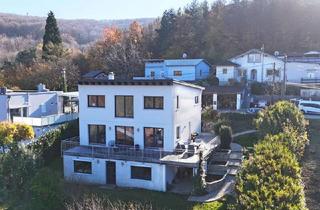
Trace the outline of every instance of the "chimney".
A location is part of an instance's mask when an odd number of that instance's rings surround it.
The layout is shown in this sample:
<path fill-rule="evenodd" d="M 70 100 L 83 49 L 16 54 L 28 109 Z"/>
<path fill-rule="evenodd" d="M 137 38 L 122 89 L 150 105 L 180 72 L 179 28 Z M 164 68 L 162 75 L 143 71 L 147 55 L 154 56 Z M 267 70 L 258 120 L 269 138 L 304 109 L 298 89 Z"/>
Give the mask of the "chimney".
<path fill-rule="evenodd" d="M 7 92 L 7 88 L 5 87 L 0 87 L 0 95 L 5 95 Z"/>
<path fill-rule="evenodd" d="M 40 84 L 37 85 L 37 92 L 47 92 L 50 90 L 46 89 L 46 88 L 45 84 L 40 83 Z"/>
<path fill-rule="evenodd" d="M 113 72 L 109 72 L 108 75 L 108 80 L 114 80 L 115 78 L 115 74 Z"/>

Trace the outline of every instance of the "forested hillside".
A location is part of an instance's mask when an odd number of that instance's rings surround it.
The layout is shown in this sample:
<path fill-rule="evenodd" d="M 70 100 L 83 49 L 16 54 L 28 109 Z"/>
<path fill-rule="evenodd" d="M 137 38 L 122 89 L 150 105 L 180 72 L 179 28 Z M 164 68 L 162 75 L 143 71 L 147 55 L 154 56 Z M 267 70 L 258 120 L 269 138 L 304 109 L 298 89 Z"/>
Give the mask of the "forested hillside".
<path fill-rule="evenodd" d="M 0 13 L 0 61 L 6 58 L 10 58 L 15 55 L 19 51 L 32 47 L 42 42 L 46 17 L 39 17 L 16 15 L 12 14 Z M 91 20 L 87 19 L 83 20 L 71 20 L 59 19 L 58 23 L 61 34 L 66 47 L 76 49 L 83 49 L 90 43 L 95 41 L 101 37 L 102 32 L 106 27 L 115 26 L 122 29 L 127 28 L 135 20 Z M 145 26 L 155 20 L 151 18 L 145 18 L 137 20 L 140 24 Z"/>
<path fill-rule="evenodd" d="M 180 58 L 183 53 L 187 53 L 189 58 L 204 58 L 214 64 L 253 48 L 260 48 L 264 45 L 266 51 L 272 54 L 276 51 L 284 52 L 288 54 L 320 49 L 320 0 L 233 0 L 227 4 L 222 0 L 216 1 L 212 4 L 194 0 L 184 8 L 175 11 L 168 8 L 160 19 L 144 19 L 137 21 L 119 21 L 121 22 L 78 20 L 73 21 L 65 20 L 57 20 L 66 54 L 49 61 L 41 60 L 42 36 L 43 38 L 45 20 L 41 18 L 13 16 L 2 17 L 2 24 L 0 20 L 0 31 L 3 35 L 0 39 L 0 46 L 8 52 L 20 51 L 14 59 L 3 64 L 0 73 L 0 83 L 10 87 L 23 88 L 34 88 L 37 82 L 50 83 L 52 77 L 57 78 L 54 83 L 48 84 L 51 89 L 61 89 L 61 69 L 65 68 L 69 77 L 68 83 L 70 87 L 76 88 L 76 82 L 80 74 L 95 69 L 100 69 L 129 77 L 139 74 L 143 74 L 143 58 Z M 87 46 L 84 50 L 80 50 L 83 46 Z M 14 45 L 14 50 L 10 49 Z"/>

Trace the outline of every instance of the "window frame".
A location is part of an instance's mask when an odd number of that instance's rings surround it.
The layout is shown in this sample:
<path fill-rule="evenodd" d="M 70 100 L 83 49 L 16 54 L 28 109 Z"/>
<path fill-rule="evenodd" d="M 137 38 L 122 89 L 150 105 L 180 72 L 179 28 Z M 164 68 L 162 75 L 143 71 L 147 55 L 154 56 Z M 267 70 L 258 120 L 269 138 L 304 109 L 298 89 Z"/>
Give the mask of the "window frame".
<path fill-rule="evenodd" d="M 90 108 L 105 108 L 106 103 L 105 100 L 105 95 L 87 95 L 87 106 Z M 95 97 L 96 99 L 95 98 L 96 102 L 96 106 L 91 105 L 90 102 L 90 97 Z M 99 102 L 102 102 L 100 101 L 99 101 L 99 97 L 103 97 L 103 103 L 102 107 L 100 104 L 99 106 Z"/>
<path fill-rule="evenodd" d="M 88 124 L 88 140 L 90 145 L 105 145 L 106 143 L 106 125 L 98 124 Z M 95 134 L 96 138 L 100 135 L 99 132 L 101 127 L 105 128 L 104 129 L 104 139 L 102 143 L 100 142 L 92 142 L 91 138 L 91 134 L 90 129 L 91 126 L 97 126 L 97 133 Z"/>
<path fill-rule="evenodd" d="M 134 127 L 132 126 L 125 126 L 117 125 L 119 126 L 115 126 L 115 144 L 119 146 L 134 146 Z M 132 140 L 132 144 L 118 143 L 117 144 L 118 137 L 117 132 L 118 134 L 117 130 L 118 128 L 122 128 L 124 129 L 124 133 L 125 139 L 120 141 L 125 142 L 130 140 L 130 138 L 126 138 L 129 136 L 126 135 L 127 131 L 127 129 L 130 129 L 128 128 L 132 129 L 132 136 L 133 134 Z"/>
<path fill-rule="evenodd" d="M 176 109 L 180 109 L 180 98 L 178 94 L 176 97 Z"/>
<path fill-rule="evenodd" d="M 130 171 L 130 178 L 133 179 L 143 180 L 148 181 L 152 181 L 152 167 L 138 166 L 132 166 L 131 164 Z M 142 171 L 144 172 L 139 171 L 139 172 L 136 170 L 148 170 L 146 171 Z"/>
<path fill-rule="evenodd" d="M 143 128 L 144 136 L 144 148 L 163 148 L 164 146 L 164 128 L 152 127 L 145 127 Z M 151 146 L 147 146 L 146 143 L 146 129 L 153 129 L 153 134 L 152 132 L 153 140 L 152 144 Z M 162 144 L 160 145 L 159 146 L 157 142 L 155 141 L 157 141 L 155 137 L 156 137 L 156 131 L 157 129 L 161 129 L 162 131 Z"/>
<path fill-rule="evenodd" d="M 195 104 L 199 104 L 199 96 L 195 96 L 194 100 Z"/>
<path fill-rule="evenodd" d="M 174 70 L 173 73 L 174 76 L 181 77 L 182 75 L 182 71 L 180 70 Z"/>
<path fill-rule="evenodd" d="M 115 95 L 115 117 L 118 118 L 134 118 L 134 96 L 132 95 Z M 119 97 L 124 97 L 124 104 L 123 109 L 124 115 L 122 116 L 118 116 L 117 110 L 118 112 L 117 102 L 117 98 Z M 126 112 L 127 110 L 127 106 L 126 99 L 128 98 L 132 98 L 132 116 L 127 114 Z"/>
<path fill-rule="evenodd" d="M 74 173 L 83 174 L 92 174 L 92 162 L 88 161 L 78 160 L 73 160 L 73 171 Z M 79 172 L 79 168 L 76 167 L 80 167 L 75 163 L 81 163 L 90 164 L 90 165 L 88 172 L 85 168 L 82 172 L 81 169 Z"/>
<path fill-rule="evenodd" d="M 145 96 L 143 97 L 144 101 L 144 109 L 152 109 L 163 110 L 164 108 L 164 97 L 162 96 Z M 146 107 L 146 98 L 152 98 L 152 106 L 150 107 Z M 155 103 L 156 99 L 161 99 L 162 101 L 162 106 L 158 108 L 155 106 L 156 102 Z"/>
<path fill-rule="evenodd" d="M 222 74 L 228 74 L 228 69 L 227 68 L 223 68 L 222 70 Z"/>
<path fill-rule="evenodd" d="M 176 139 L 180 139 L 181 137 L 181 130 L 180 126 L 177 126 L 176 129 Z"/>

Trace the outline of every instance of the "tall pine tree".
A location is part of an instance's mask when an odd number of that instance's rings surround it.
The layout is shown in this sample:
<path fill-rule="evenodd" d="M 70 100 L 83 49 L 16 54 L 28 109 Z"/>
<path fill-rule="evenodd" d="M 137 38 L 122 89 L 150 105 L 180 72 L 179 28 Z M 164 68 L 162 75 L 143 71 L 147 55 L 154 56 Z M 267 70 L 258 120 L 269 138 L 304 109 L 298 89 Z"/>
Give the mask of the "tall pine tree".
<path fill-rule="evenodd" d="M 54 56 L 55 57 L 59 57 L 61 56 L 63 51 L 62 46 L 62 41 L 57 23 L 53 12 L 51 11 L 50 11 L 46 20 L 45 33 L 43 37 L 43 45 L 42 49 L 43 51 L 42 58 L 46 60 L 50 59 Z"/>

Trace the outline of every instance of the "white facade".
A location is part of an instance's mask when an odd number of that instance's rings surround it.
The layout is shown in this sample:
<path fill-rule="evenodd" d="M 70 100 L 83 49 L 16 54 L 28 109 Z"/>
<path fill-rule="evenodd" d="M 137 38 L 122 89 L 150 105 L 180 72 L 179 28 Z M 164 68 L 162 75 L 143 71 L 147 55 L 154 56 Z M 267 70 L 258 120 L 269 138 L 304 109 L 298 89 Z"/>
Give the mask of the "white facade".
<path fill-rule="evenodd" d="M 293 62 L 287 62 L 286 65 L 286 69 L 287 80 L 288 82 L 299 83 L 304 79 L 309 80 L 320 78 L 320 65 L 315 63 L 311 63 Z"/>
<path fill-rule="evenodd" d="M 236 79 L 238 75 L 237 74 L 237 70 L 235 66 L 227 65 L 217 65 L 216 68 L 216 76 L 219 80 L 219 84 L 224 85 L 224 84 L 228 84 L 229 81 L 233 79 Z"/>
<path fill-rule="evenodd" d="M 265 82 L 273 82 L 273 68 L 276 72 L 275 77 L 275 81 L 282 81 L 283 79 L 284 62 L 280 59 L 276 57 L 266 53 L 264 53 L 258 50 L 250 50 L 250 51 L 230 59 L 230 61 L 239 65 L 238 70 L 240 75 L 244 75 L 248 81 Z"/>
<path fill-rule="evenodd" d="M 116 126 L 126 126 L 133 127 L 133 137 L 134 145 L 139 145 L 139 149 L 145 149 L 145 140 L 144 128 L 163 128 L 163 147 L 153 148 L 158 151 L 169 152 L 173 152 L 178 144 L 187 144 L 192 133 L 201 131 L 201 96 L 203 88 L 182 82 L 173 81 L 169 84 L 161 85 L 150 85 L 152 81 L 145 80 L 149 85 L 134 84 L 118 85 L 109 83 L 104 85 L 82 84 L 79 85 L 79 100 L 80 146 L 91 145 L 89 141 L 89 125 L 105 125 L 105 145 L 98 145 L 101 147 L 109 147 L 116 141 Z M 166 191 L 166 185 L 171 182 L 175 174 L 175 168 L 159 163 L 144 161 L 143 162 L 119 159 L 111 159 L 113 160 L 76 156 L 64 155 L 64 175 L 67 180 L 78 180 L 90 183 L 99 184 L 106 184 L 108 173 L 106 166 L 106 161 L 111 161 L 115 162 L 116 185 L 126 187 L 135 187 L 161 191 Z M 128 118 L 116 117 L 116 96 L 133 96 L 133 118 Z M 151 168 L 151 180 L 132 179 L 131 175 L 131 166 L 137 166 Z M 144 96 L 155 97 L 163 97 L 163 109 L 144 109 Z M 74 170 L 74 160 L 82 160 L 91 162 L 92 172 L 89 174 L 76 173 Z M 104 107 L 88 107 L 88 96 L 97 95 L 106 97 Z M 177 138 L 178 129 L 181 137 Z M 132 83 L 136 83 L 133 79 Z"/>
<path fill-rule="evenodd" d="M 177 80 L 186 81 L 193 81 L 197 80 L 206 79 L 209 75 L 211 66 L 205 60 L 201 59 L 179 59 L 177 60 L 150 60 L 145 63 L 145 77 L 150 79 L 169 78 Z"/>

